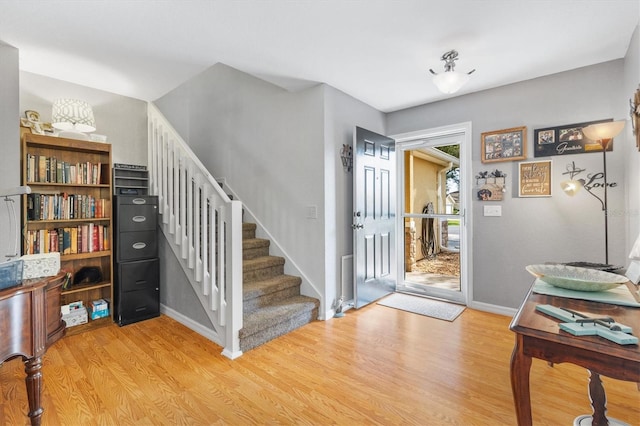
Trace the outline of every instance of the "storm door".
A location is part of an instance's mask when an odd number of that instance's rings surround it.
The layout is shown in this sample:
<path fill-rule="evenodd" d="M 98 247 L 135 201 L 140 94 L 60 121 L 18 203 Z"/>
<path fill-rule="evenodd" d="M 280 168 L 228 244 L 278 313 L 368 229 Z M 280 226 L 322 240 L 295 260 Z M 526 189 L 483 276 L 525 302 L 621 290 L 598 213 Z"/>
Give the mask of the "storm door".
<path fill-rule="evenodd" d="M 402 228 L 403 235 L 398 237 L 398 246 L 402 253 L 397 264 L 401 271 L 398 275 L 397 291 L 405 292 L 444 299 L 466 304 L 468 289 L 466 280 L 469 244 L 465 211 L 468 203 L 469 178 L 464 174 L 471 154 L 468 149 L 467 132 L 464 128 L 456 130 L 425 132 L 418 136 L 396 136 L 398 156 L 400 156 L 399 187 Z"/>

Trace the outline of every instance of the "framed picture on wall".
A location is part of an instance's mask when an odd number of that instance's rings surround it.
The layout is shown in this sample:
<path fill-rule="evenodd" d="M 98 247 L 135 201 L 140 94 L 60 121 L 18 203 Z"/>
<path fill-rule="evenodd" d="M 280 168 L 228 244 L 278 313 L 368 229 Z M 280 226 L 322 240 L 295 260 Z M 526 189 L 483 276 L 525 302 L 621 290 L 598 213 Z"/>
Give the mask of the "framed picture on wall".
<path fill-rule="evenodd" d="M 534 129 L 534 157 L 543 157 L 598 152 L 602 152 L 602 148 L 600 144 L 585 137 L 581 129 L 591 124 L 613 121 L 611 119 L 602 120 L 582 123 L 578 123 L 555 127 L 538 129 Z M 611 142 L 606 150 L 613 151 L 613 142 Z"/>
<path fill-rule="evenodd" d="M 519 163 L 519 197 L 550 197 L 552 193 L 551 173 L 552 167 L 552 160 L 524 162 Z"/>
<path fill-rule="evenodd" d="M 481 133 L 481 140 L 482 144 L 481 151 L 481 161 L 484 163 L 521 160 L 526 159 L 526 126 Z"/>

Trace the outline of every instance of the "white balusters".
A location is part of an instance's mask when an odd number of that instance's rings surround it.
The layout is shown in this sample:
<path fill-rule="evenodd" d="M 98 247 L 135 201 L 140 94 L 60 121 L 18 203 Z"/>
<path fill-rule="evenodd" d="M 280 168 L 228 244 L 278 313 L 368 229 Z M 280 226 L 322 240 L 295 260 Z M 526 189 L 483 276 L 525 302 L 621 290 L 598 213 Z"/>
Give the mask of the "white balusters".
<path fill-rule="evenodd" d="M 150 192 L 159 197 L 162 230 L 201 300 L 206 300 L 206 310 L 220 339 L 218 343 L 225 347 L 223 355 L 233 358 L 240 356 L 238 332 L 242 326 L 242 207 L 240 201 L 231 201 L 188 146 L 154 106 L 149 104 L 148 111 L 149 133 L 148 162 L 150 170 Z"/>

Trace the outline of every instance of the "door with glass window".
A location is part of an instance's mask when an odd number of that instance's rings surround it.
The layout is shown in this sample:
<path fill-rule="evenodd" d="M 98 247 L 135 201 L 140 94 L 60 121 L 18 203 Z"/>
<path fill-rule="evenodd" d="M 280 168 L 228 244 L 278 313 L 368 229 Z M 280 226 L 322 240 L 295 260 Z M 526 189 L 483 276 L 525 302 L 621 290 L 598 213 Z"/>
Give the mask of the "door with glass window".
<path fill-rule="evenodd" d="M 404 237 L 403 242 L 404 270 L 396 290 L 440 298 L 466 304 L 466 284 L 463 265 L 466 260 L 464 202 L 463 191 L 467 190 L 464 180 L 461 153 L 461 147 L 464 140 L 464 132 L 426 137 L 413 141 L 398 144 L 398 155 L 402 157 L 402 216 Z"/>

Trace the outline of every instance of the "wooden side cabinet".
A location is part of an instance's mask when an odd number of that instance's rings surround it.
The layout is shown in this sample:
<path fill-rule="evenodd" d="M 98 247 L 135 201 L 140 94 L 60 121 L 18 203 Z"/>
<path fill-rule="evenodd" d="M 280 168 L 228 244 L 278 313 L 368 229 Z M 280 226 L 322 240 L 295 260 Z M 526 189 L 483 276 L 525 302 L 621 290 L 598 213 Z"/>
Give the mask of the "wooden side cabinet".
<path fill-rule="evenodd" d="M 0 291 L 0 364 L 7 360 L 17 357 L 21 357 L 25 365 L 26 376 L 25 380 L 29 406 L 28 415 L 33 426 L 40 425 L 43 412 L 41 396 L 43 378 L 42 369 L 42 359 L 47 349 L 65 334 L 65 323 L 61 320 L 60 307 L 60 292 L 65 274 L 60 272 L 57 276 L 52 277 L 24 280 L 19 286 L 6 289 Z"/>
<path fill-rule="evenodd" d="M 22 220 L 23 238 L 22 254 L 60 252 L 61 270 L 71 273 L 73 283 L 62 290 L 61 305 L 82 300 L 85 307 L 90 307 L 93 300 L 104 299 L 111 304 L 113 300 L 112 221 L 112 194 L 111 173 L 112 153 L 110 144 L 23 133 L 21 148 L 22 184 L 30 186 L 32 193 L 23 196 Z M 111 315 L 105 318 L 91 320 L 87 323 L 69 328 L 66 334 L 74 334 L 111 323 L 113 310 L 110 305 Z M 101 273 L 76 284 L 76 273 L 83 267 L 97 268 Z"/>

